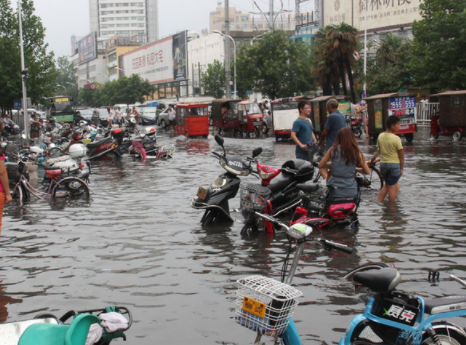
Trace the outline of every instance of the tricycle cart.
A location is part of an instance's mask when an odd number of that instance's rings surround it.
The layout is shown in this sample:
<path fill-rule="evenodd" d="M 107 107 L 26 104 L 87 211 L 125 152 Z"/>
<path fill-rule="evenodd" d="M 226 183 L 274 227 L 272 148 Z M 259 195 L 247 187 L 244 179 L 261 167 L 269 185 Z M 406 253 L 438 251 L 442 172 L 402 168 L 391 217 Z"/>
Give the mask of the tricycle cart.
<path fill-rule="evenodd" d="M 386 130 L 386 121 L 388 117 L 392 115 L 399 116 L 401 121 L 400 131 L 394 134 L 405 137 L 408 143 L 414 139 L 414 134 L 417 130 L 416 103 L 416 97 L 414 94 L 402 93 L 389 93 L 387 94 L 380 94 L 364 98 L 367 103 L 369 136 L 373 139 L 377 138 L 379 134 Z"/>
<path fill-rule="evenodd" d="M 291 135 L 291 131 L 294 121 L 298 118 L 299 114 L 298 107 L 298 102 L 301 100 L 309 100 L 312 98 L 309 96 L 301 96 L 297 97 L 292 97 L 277 99 L 271 102 L 272 116 L 272 124 L 276 142 L 280 139 L 284 140 L 289 139 Z"/>
<path fill-rule="evenodd" d="M 217 99 L 212 102 L 212 122 L 213 126 L 217 127 L 221 135 L 226 131 L 228 131 L 236 137 L 259 137 L 264 125 L 263 122 L 263 115 L 257 103 L 249 101 L 242 101 L 230 99 Z"/>
<path fill-rule="evenodd" d="M 209 126 L 208 103 L 181 103 L 177 104 L 176 111 L 176 128 L 177 134 L 181 135 L 185 135 L 187 137 L 201 136 L 207 138 L 209 134 Z"/>
<path fill-rule="evenodd" d="M 238 118 L 238 104 L 242 100 L 226 99 L 216 99 L 212 101 L 211 115 L 212 125 L 217 128 L 220 135 L 223 136 L 228 133 L 232 136 L 238 137 L 242 137 L 240 122 Z"/>
<path fill-rule="evenodd" d="M 452 136 L 453 141 L 460 141 L 466 132 L 466 111 L 465 102 L 466 90 L 460 90 L 458 91 L 449 91 L 437 94 L 431 95 L 431 97 L 438 97 L 439 101 L 439 111 L 435 115 L 431 117 L 431 132 L 430 136 L 432 140 L 436 140 L 440 135 L 445 136 Z"/>

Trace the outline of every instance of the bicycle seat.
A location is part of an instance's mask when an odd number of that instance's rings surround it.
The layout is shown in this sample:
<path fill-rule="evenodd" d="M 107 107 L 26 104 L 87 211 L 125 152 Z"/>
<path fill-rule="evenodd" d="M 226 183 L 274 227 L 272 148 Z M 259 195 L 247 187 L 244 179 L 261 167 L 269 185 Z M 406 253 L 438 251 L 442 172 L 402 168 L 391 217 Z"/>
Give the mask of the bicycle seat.
<path fill-rule="evenodd" d="M 425 305 L 425 312 L 428 314 L 436 314 L 446 312 L 453 310 L 462 310 L 466 309 L 466 305 L 465 304 L 466 300 L 466 296 L 450 296 L 446 297 L 437 298 L 429 299 L 424 299 Z"/>
<path fill-rule="evenodd" d="M 364 271 L 356 273 L 353 277 L 353 281 L 354 281 L 368 288 L 372 291 L 377 292 L 387 292 L 393 290 L 399 284 L 401 280 L 401 275 L 396 269 L 389 267 L 376 270 L 372 270 Z"/>

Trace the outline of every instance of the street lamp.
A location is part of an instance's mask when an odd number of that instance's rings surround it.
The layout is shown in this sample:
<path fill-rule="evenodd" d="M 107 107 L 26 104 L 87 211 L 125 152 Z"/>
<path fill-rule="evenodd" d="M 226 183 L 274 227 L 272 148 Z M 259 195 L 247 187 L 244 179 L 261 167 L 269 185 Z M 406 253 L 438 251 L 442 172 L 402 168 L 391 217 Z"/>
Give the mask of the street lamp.
<path fill-rule="evenodd" d="M 268 31 L 265 32 L 256 36 L 251 39 L 250 44 L 251 45 L 253 45 L 253 41 L 256 39 L 257 39 L 267 33 Z"/>
<path fill-rule="evenodd" d="M 365 0 L 365 20 L 364 39 L 364 65 L 363 70 L 364 76 L 363 91 L 363 95 L 361 96 L 365 97 L 367 96 L 366 91 L 366 83 L 367 63 L 367 14 L 368 0 Z"/>
<path fill-rule="evenodd" d="M 228 38 L 232 40 L 234 47 L 234 91 L 235 91 L 234 95 L 234 99 L 238 98 L 237 97 L 237 93 L 236 74 L 236 44 L 234 39 L 230 36 L 223 33 L 222 32 L 217 30 L 213 30 L 213 32 L 219 34 Z"/>

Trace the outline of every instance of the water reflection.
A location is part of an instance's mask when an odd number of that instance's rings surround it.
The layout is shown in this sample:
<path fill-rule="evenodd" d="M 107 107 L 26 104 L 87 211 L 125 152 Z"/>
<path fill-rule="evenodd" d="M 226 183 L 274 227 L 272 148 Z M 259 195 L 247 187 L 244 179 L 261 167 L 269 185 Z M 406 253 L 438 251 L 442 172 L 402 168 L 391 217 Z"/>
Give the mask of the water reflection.
<path fill-rule="evenodd" d="M 176 147 L 174 159 L 166 161 L 148 160 L 144 163 L 128 156 L 117 162 L 94 162 L 92 168 L 90 205 L 67 205 L 55 210 L 46 202 L 34 200 L 22 209 L 6 208 L 0 247 L 1 271 L 0 316 L 8 321 L 30 318 L 40 310 L 58 314 L 71 309 L 95 308 L 111 304 L 127 305 L 134 312 L 134 323 L 127 335 L 131 344 L 149 345 L 154 342 L 206 344 L 244 344 L 253 342 L 254 333 L 239 326 L 232 320 L 235 303 L 235 280 L 250 274 L 262 274 L 279 279 L 282 263 L 287 253 L 288 243 L 286 235 L 241 237 L 242 216 L 234 211 L 235 222 L 229 226 L 202 228 L 200 221 L 203 213 L 188 206 L 199 185 L 205 186 L 224 171 L 209 152 L 222 150 L 212 138 L 181 140 L 165 135 L 161 142 Z M 352 255 L 327 251 L 311 244 L 305 249 L 294 283 L 304 294 L 294 316 L 305 343 L 334 343 L 338 341 L 350 319 L 364 308 L 351 284 L 340 279 L 348 270 L 370 261 L 395 262 L 403 277 L 401 289 L 420 293 L 427 297 L 461 292 L 456 283 L 446 281 L 449 272 L 465 278 L 464 252 L 466 247 L 464 185 L 466 143 L 439 142 L 432 145 L 425 133 L 417 133 L 414 143 L 406 146 L 406 167 L 399 201 L 395 203 L 377 203 L 377 193 L 364 193 L 359 210 L 360 225 L 356 230 L 348 228 L 317 232 L 312 235 L 355 246 L 356 252 Z M 276 143 L 274 139 L 243 139 L 225 138 L 225 149 L 241 156 L 249 156 L 255 147 L 262 146 L 261 162 L 277 168 L 293 156 L 294 146 L 290 143 Z M 432 284 L 427 281 L 427 272 L 432 269 L 440 271 L 440 283 Z M 360 140 L 361 149 L 368 156 L 375 150 L 374 145 Z M 230 204 L 231 209 L 239 206 L 239 195 Z M 258 183 L 252 175 L 241 180 Z"/>

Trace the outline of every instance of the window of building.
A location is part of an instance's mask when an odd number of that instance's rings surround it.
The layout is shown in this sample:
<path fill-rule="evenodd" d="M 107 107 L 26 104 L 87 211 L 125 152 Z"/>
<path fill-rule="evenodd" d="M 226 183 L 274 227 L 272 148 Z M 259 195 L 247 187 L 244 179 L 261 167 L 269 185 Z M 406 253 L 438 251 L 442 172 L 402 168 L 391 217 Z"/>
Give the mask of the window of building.
<path fill-rule="evenodd" d="M 127 23 L 125 24 L 118 24 L 115 26 L 119 28 L 122 27 L 127 27 L 131 26 Z"/>
<path fill-rule="evenodd" d="M 107 8 L 114 7 L 115 4 L 111 3 L 106 3 L 108 4 L 99 4 L 99 7 L 102 8 Z"/>
<path fill-rule="evenodd" d="M 248 19 L 248 16 L 242 16 L 241 19 L 241 21 L 246 22 L 244 21 L 248 21 L 249 17 Z"/>

